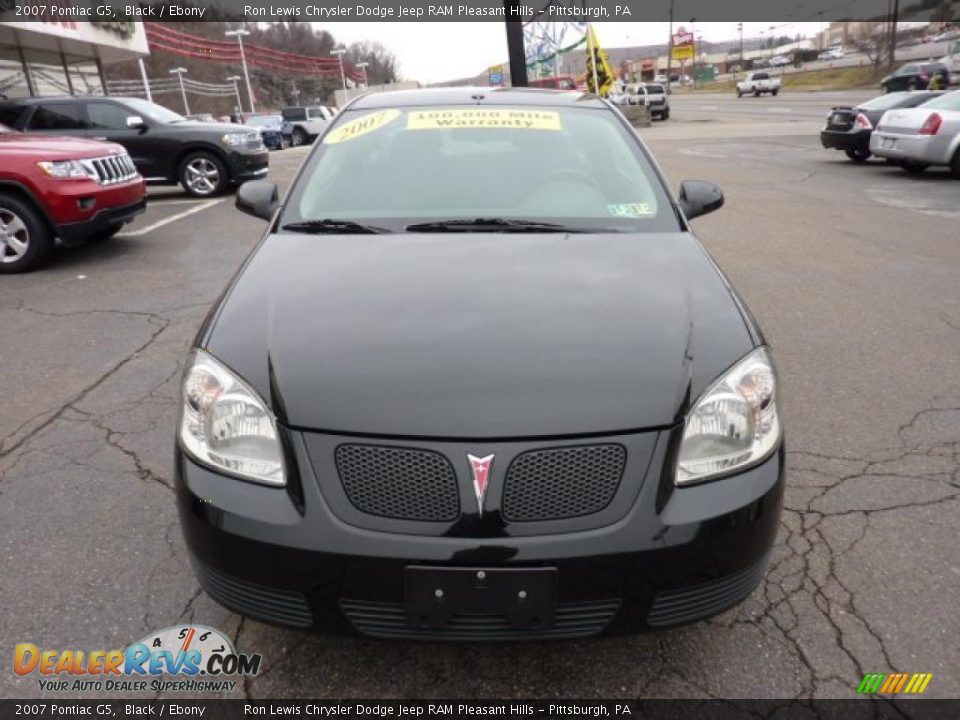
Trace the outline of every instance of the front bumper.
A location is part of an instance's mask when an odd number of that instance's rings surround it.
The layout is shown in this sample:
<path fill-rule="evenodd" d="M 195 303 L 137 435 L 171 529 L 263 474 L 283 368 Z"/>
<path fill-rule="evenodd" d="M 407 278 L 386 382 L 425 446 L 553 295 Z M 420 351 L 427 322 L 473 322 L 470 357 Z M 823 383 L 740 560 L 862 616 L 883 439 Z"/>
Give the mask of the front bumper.
<path fill-rule="evenodd" d="M 331 632 L 354 630 L 374 636 L 458 640 L 495 640 L 589 636 L 605 632 L 634 632 L 702 619 L 733 606 L 748 596 L 762 579 L 766 558 L 777 532 L 784 481 L 784 446 L 764 462 L 740 474 L 683 489 L 673 487 L 669 448 L 675 447 L 676 430 L 635 436 L 623 445 L 640 453 L 623 478 L 623 494 L 595 516 L 564 521 L 508 523 L 495 506 L 481 515 L 465 513 L 452 525 L 429 531 L 394 521 L 347 511 L 333 489 L 338 478 L 317 478 L 329 466 L 316 461 L 316 448 L 345 442 L 341 437 L 318 440 L 297 432 L 286 432 L 293 471 L 288 488 L 276 489 L 229 478 L 200 466 L 177 449 L 176 482 L 181 523 L 197 577 L 210 595 L 232 610 L 270 622 Z M 557 569 L 556 623 L 543 629 L 517 628 L 503 615 L 455 615 L 447 626 L 426 628 L 408 624 L 405 615 L 405 571 L 411 565 L 472 569 L 549 567 Z M 488 501 L 497 506 L 498 477 L 491 475 Z M 467 479 L 457 475 L 466 497 L 472 490 Z"/>
<path fill-rule="evenodd" d="M 227 160 L 232 183 L 238 183 L 254 179 L 260 179 L 268 175 L 269 165 L 269 152 L 265 145 L 255 150 L 243 148 L 237 148 L 228 153 Z"/>
<path fill-rule="evenodd" d="M 79 222 L 60 224 L 57 228 L 57 235 L 63 244 L 67 246 L 81 244 L 90 238 L 107 231 L 116 225 L 126 223 L 145 211 L 147 202 L 145 196 L 132 204 L 116 207 L 107 207 L 96 211 L 89 219 Z"/>
<path fill-rule="evenodd" d="M 825 129 L 821 131 L 820 136 L 821 143 L 824 148 L 843 151 L 850 150 L 869 151 L 870 147 L 870 138 L 873 131 L 867 130 L 860 130 L 852 132 L 846 131 L 837 131 Z"/>

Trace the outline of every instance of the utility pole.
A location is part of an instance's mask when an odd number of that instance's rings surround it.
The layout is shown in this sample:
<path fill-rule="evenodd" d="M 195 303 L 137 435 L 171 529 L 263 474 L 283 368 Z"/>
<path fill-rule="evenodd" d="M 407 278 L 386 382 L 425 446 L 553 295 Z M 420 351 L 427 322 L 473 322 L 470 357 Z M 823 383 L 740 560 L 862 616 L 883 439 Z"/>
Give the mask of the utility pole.
<path fill-rule="evenodd" d="M 138 59 L 139 67 L 147 101 L 152 102 L 152 95 L 143 59 L 142 57 Z"/>
<path fill-rule="evenodd" d="M 238 41 L 243 73 L 248 94 L 250 109 L 251 113 L 255 113 L 255 103 L 254 96 L 251 85 L 245 55 L 243 41 L 243 37 L 250 35 L 250 31 L 243 29 L 238 29 L 225 32 L 225 36 L 232 37 L 236 37 Z"/>
<path fill-rule="evenodd" d="M 183 73 L 189 72 L 185 67 L 179 67 L 169 71 L 170 74 L 175 74 L 178 76 L 181 93 L 185 111 L 185 115 L 189 115 L 190 113 L 188 102 L 183 79 Z"/>
<path fill-rule="evenodd" d="M 512 87 L 527 87 L 528 83 L 522 21 L 519 15 L 513 14 L 519 12 L 518 0 L 504 0 L 505 16 L 509 18 L 506 22 L 506 32 L 511 82 Z"/>
<path fill-rule="evenodd" d="M 743 22 L 738 22 L 739 40 L 739 72 L 744 72 L 744 50 L 743 27 Z"/>
<path fill-rule="evenodd" d="M 897 28 L 899 12 L 899 0 L 893 0 L 893 6 L 890 39 L 889 66 L 892 68 L 895 63 L 896 48 L 897 42 Z"/>
<path fill-rule="evenodd" d="M 671 0 L 669 8 L 669 38 L 667 52 L 667 82 L 666 84 L 668 94 L 671 88 L 672 60 L 673 38 L 673 29 L 674 1 Z"/>
<path fill-rule="evenodd" d="M 243 112 L 241 98 L 239 88 L 239 82 L 242 78 L 238 75 L 234 75 L 227 78 L 228 81 L 232 81 L 234 85 L 235 92 L 237 103 L 237 113 L 238 121 Z"/>

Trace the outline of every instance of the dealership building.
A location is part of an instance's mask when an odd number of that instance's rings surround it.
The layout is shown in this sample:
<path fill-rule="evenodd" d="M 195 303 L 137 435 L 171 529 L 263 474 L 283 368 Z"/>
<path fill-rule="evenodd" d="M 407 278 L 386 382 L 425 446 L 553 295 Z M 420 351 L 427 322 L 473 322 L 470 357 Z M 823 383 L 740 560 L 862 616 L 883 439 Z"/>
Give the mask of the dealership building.
<path fill-rule="evenodd" d="M 0 22 L 0 98 L 60 95 L 104 94 L 104 66 L 117 62 L 136 59 L 150 54 L 142 23 L 111 21 L 63 21 Z"/>

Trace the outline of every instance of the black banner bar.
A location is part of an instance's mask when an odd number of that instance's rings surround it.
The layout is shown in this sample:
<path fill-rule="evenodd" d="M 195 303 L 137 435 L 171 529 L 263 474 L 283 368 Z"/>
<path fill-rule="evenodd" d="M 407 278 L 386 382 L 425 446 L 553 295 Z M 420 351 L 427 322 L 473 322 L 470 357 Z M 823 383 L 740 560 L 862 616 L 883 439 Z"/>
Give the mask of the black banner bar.
<path fill-rule="evenodd" d="M 56 0 L 1 0 L 0 21 L 73 21 L 114 22 L 136 20 L 167 22 L 190 21 L 302 21 L 331 22 L 384 21 L 441 22 L 531 20 L 556 21 L 627 22 L 666 21 L 670 13 L 670 0 L 465 0 L 286 0 L 74 0 L 67 2 Z M 888 20 L 891 11 L 888 0 L 768 0 L 761 4 L 754 0 L 685 0 L 682 9 L 684 17 L 696 17 L 698 21 L 776 21 L 782 23 L 809 21 L 857 20 Z M 944 12 L 943 3 L 930 0 L 907 0 L 898 6 L 900 21 L 927 21 Z M 960 14 L 960 0 L 947 0 L 955 9 L 953 14 Z"/>
<path fill-rule="evenodd" d="M 205 720 L 272 719 L 287 717 L 364 720 L 423 718 L 632 718 L 646 720 L 902 720 L 954 720 L 960 715 L 960 700 L 912 700 L 896 701 L 873 698 L 852 700 L 533 700 L 515 699 L 493 700 L 423 700 L 393 701 L 344 699 L 340 700 L 78 700 L 56 699 L 0 700 L 0 718 L 53 718 L 76 717 L 103 718 L 201 718 Z"/>

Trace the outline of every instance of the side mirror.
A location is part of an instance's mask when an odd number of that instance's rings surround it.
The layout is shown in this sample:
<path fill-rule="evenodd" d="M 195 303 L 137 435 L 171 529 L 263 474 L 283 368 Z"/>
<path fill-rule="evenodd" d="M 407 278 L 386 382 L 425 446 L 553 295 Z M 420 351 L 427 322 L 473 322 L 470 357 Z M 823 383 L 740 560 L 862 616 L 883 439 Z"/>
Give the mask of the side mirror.
<path fill-rule="evenodd" d="M 279 203 L 279 193 L 277 185 L 273 181 L 263 180 L 254 180 L 243 183 L 237 190 L 235 202 L 235 207 L 242 212 L 266 220 L 270 220 Z"/>
<path fill-rule="evenodd" d="M 147 124 L 141 116 L 128 116 L 126 119 L 126 126 L 130 129 L 140 130 L 142 132 L 147 130 L 148 126 Z"/>
<path fill-rule="evenodd" d="M 724 196 L 720 187 L 711 182 L 695 180 L 686 180 L 681 183 L 679 198 L 679 204 L 688 220 L 713 212 L 724 205 Z"/>

